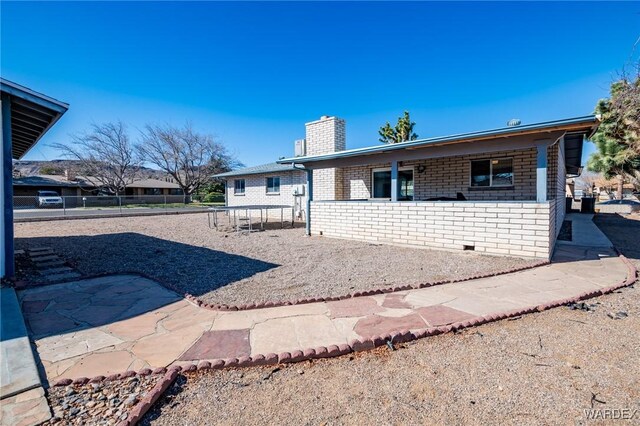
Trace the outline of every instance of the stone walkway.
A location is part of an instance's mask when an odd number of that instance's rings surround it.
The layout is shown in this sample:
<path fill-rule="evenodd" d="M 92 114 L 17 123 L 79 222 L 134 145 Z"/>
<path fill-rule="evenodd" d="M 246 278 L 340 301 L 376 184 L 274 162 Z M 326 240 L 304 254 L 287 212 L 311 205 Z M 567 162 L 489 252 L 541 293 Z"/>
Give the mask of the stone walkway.
<path fill-rule="evenodd" d="M 191 361 L 242 357 L 348 343 L 354 339 L 406 330 L 416 330 L 543 304 L 604 288 L 623 281 L 627 274 L 627 267 L 611 248 L 558 245 L 552 265 L 506 275 L 401 292 L 336 301 L 232 312 L 218 312 L 200 308 L 154 282 L 138 276 L 111 276 L 53 285 L 21 291 L 19 296 L 23 311 L 48 381 L 54 383 L 61 378 L 93 377 L 149 367 L 154 368 Z"/>

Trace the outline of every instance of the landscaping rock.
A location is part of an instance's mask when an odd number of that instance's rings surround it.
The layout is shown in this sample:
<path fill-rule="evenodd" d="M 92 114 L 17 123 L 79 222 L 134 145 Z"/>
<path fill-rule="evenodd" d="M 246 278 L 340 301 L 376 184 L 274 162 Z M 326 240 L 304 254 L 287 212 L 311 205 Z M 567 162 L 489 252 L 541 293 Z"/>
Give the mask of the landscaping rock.
<path fill-rule="evenodd" d="M 47 397 L 53 413 L 53 418 L 44 424 L 114 425 L 128 417 L 129 413 L 163 376 L 162 374 L 151 374 L 144 376 L 133 376 L 125 379 L 79 385 L 72 385 L 64 387 L 53 387 L 49 389 Z"/>

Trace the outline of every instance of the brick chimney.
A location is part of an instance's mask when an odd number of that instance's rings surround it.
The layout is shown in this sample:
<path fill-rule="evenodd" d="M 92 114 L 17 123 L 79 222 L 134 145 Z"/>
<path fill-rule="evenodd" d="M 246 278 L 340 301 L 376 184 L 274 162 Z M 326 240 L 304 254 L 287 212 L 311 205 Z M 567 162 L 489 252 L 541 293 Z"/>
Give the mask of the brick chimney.
<path fill-rule="evenodd" d="M 305 124 L 306 130 L 306 155 L 312 155 L 325 154 L 337 151 L 341 151 L 346 149 L 346 124 L 345 120 L 336 117 L 322 116 L 319 120 L 313 121 Z"/>
<path fill-rule="evenodd" d="M 306 155 L 310 156 L 315 155 L 326 154 L 346 149 L 346 123 L 344 119 L 328 116 L 322 116 L 319 120 L 313 121 L 305 124 L 306 130 Z M 314 170 L 314 200 L 338 200 L 342 199 L 343 190 L 342 173 L 341 169 L 332 168 Z"/>
<path fill-rule="evenodd" d="M 76 175 L 74 171 L 71 169 L 68 168 L 64 169 L 64 175 L 66 180 L 69 181 L 75 181 L 76 179 Z"/>

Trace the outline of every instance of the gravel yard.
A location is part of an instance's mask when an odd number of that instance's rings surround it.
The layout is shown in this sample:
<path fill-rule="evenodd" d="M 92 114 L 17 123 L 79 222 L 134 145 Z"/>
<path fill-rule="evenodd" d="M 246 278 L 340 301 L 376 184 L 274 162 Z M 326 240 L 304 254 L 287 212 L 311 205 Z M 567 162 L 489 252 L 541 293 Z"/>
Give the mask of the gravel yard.
<path fill-rule="evenodd" d="M 560 308 L 510 321 L 502 321 L 452 334 L 419 340 L 392 352 L 386 348 L 351 356 L 290 365 L 272 373 L 274 367 L 198 373 L 181 378 L 144 418 L 141 425 L 287 424 L 326 425 L 359 424 L 587 424 L 584 409 L 636 409 L 635 422 L 621 422 L 636 425 L 640 419 L 640 288 L 630 289 L 597 299 L 594 311 L 588 312 Z M 606 314 L 625 310 L 629 317 L 616 320 Z"/>
<path fill-rule="evenodd" d="M 142 420 L 143 425 L 281 424 L 514 424 L 592 424 L 587 415 L 603 416 L 605 411 L 586 413 L 590 409 L 617 410 L 618 415 L 626 415 L 628 420 L 613 423 L 637 424 L 640 420 L 640 289 L 637 285 L 586 302 L 590 310 L 574 310 L 564 307 L 515 319 L 496 322 L 450 334 L 424 339 L 406 344 L 394 351 L 385 348 L 338 358 L 306 362 L 280 367 L 201 372 L 182 376 Z M 636 265 L 640 266 L 640 221 L 603 216 L 597 222 L 617 245 Z"/>
<path fill-rule="evenodd" d="M 208 228 L 206 214 L 183 215 L 74 220 L 25 223 L 15 223 L 16 249 L 48 246 L 84 275 L 123 272 L 137 272 L 152 277 L 180 293 L 191 293 L 210 303 L 241 304 L 315 297 L 338 296 L 357 291 L 462 277 L 525 265 L 533 261 L 515 258 L 488 256 L 476 254 L 414 249 L 318 237 L 305 237 L 303 228 L 270 230 L 248 234 L 218 232 Z"/>

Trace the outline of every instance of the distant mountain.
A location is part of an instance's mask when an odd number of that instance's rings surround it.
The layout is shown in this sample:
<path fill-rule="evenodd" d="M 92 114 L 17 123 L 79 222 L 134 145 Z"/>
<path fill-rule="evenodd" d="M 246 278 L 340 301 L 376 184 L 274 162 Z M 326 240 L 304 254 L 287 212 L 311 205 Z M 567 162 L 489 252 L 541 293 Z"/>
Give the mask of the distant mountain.
<path fill-rule="evenodd" d="M 19 160 L 13 162 L 14 168 L 14 175 L 18 174 L 20 176 L 24 177 L 38 175 L 64 175 L 66 170 L 77 170 L 80 162 L 73 160 L 58 159 L 49 161 L 33 160 Z M 163 179 L 166 177 L 166 173 L 154 169 L 143 167 L 142 170 L 142 177 L 157 179 Z"/>

